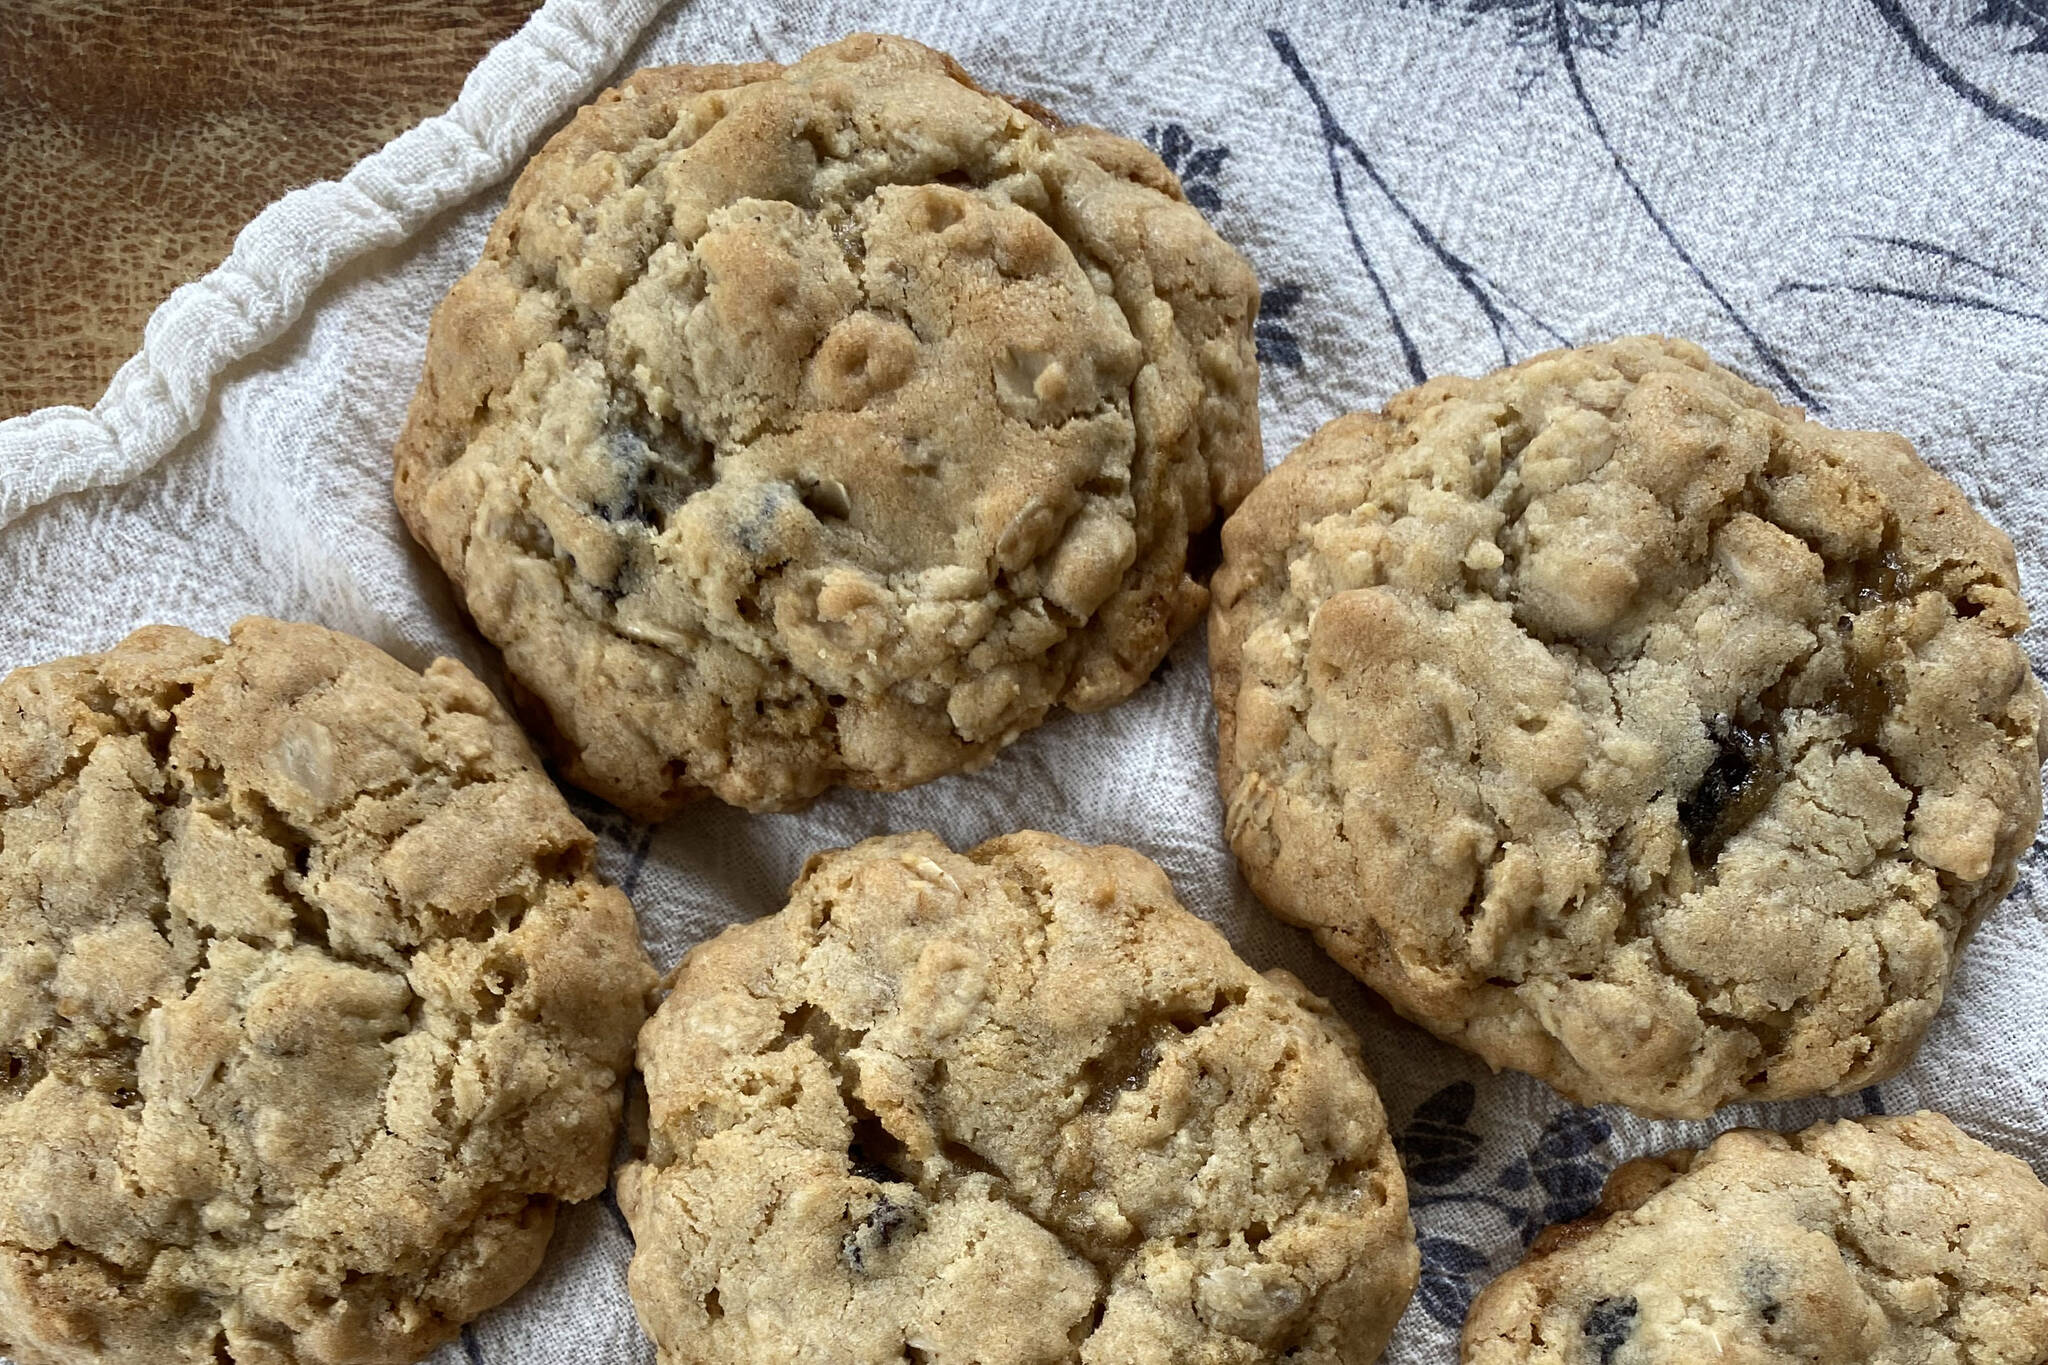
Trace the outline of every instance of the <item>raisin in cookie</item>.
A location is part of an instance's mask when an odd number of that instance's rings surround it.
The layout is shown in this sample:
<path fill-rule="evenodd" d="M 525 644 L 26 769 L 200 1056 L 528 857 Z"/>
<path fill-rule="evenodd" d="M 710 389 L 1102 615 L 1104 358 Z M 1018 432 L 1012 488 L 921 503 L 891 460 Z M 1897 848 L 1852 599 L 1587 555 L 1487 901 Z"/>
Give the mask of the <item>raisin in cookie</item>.
<path fill-rule="evenodd" d="M 2048 1191 L 2023 1162 L 1975 1142 L 1936 1113 L 1824 1123 L 1789 1137 L 1746 1129 L 1725 1134 L 1701 1153 L 1685 1151 L 1620 1167 L 1591 1217 L 1545 1230 L 1525 1261 L 1488 1287 L 1471 1307 L 1462 1339 L 1466 1365 L 1682 1365 L 1710 1361 L 1776 1365 L 2048 1365 Z"/>
<path fill-rule="evenodd" d="M 171 626 L 142 629 L 108 652 L 17 670 L 0 683 L 0 1027 L 8 1054 L 0 1092 L 0 1350 L 26 1365 L 396 1362 L 418 1358 L 528 1279 L 546 1246 L 558 1201 L 586 1198 L 603 1187 L 632 1042 L 654 983 L 627 900 L 591 871 L 593 845 L 492 695 L 458 664 L 440 659 L 419 675 L 363 642 L 319 628 L 250 618 L 224 644 Z"/>
<path fill-rule="evenodd" d="M 1252 271 L 1206 224 L 1150 151 L 980 91 L 950 58 L 903 40 L 857 36 L 792 64 L 644 70 L 585 110 L 526 169 L 473 269 L 436 312 L 422 381 L 396 454 L 396 498 L 413 532 L 453 577 L 480 629 L 499 646 L 570 779 L 649 819 L 704 791 L 753 810 L 794 808 L 836 783 L 890 791 L 983 762 L 1057 706 L 1098 710 L 1138 688 L 1208 599 L 1188 573 L 1188 542 L 1259 475 Z"/>
<path fill-rule="evenodd" d="M 1394 398 L 1384 413 L 1339 418 L 1291 454 L 1226 525 L 1210 637 L 1228 837 L 1259 896 L 1412 1018 L 1497 1065 L 1531 1071 L 1582 1102 L 1617 1101 L 1651 1114 L 1702 1115 L 1729 1101 L 1845 1092 L 1890 1075 L 1907 1060 L 1940 1003 L 1962 942 L 2010 885 L 2040 816 L 2041 694 L 2015 637 L 2027 622 L 2011 544 L 1896 435 L 1831 430 L 1806 420 L 1681 342 L 1642 338 L 1545 355 L 1480 379 L 1441 378 Z"/>
<path fill-rule="evenodd" d="M 1298 1362 L 1315 1365 L 1376 1360 L 1418 1274 L 1404 1182 L 1353 1035 L 1289 975 L 1252 972 L 1214 929 L 1181 908 L 1159 867 L 1130 851 L 1026 832 L 955 854 L 931 834 L 886 837 L 814 858 L 783 911 L 694 949 L 639 1044 L 650 1112 L 646 1157 L 620 1173 L 620 1201 L 638 1242 L 628 1285 L 663 1363 L 896 1362 Z"/>

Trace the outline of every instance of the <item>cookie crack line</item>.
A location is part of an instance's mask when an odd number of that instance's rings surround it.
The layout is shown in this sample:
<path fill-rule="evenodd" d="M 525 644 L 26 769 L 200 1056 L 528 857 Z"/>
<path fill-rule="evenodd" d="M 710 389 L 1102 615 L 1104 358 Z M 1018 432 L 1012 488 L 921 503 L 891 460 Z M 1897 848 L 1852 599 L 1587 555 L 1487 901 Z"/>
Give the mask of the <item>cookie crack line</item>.
<path fill-rule="evenodd" d="M 367 952 L 336 941 L 330 933 L 328 911 L 306 891 L 309 852 L 325 841 L 320 829 L 297 820 L 278 808 L 260 788 L 250 786 L 205 797 L 206 815 L 217 820 L 225 813 L 235 831 L 259 837 L 281 856 L 281 866 L 273 873 L 267 888 L 293 908 L 293 946 L 313 947 L 333 960 L 390 971 L 408 972 L 419 943 L 384 944 L 385 953 Z M 414 766 L 411 771 L 350 794 L 344 803 L 325 812 L 325 824 L 348 826 L 360 807 L 370 803 L 385 803 L 426 786 L 445 787 L 444 800 L 470 788 L 502 780 L 494 775 L 480 775 L 463 765 Z M 152 796 L 161 817 L 201 804 L 200 773 L 221 773 L 217 766 L 179 764 L 168 750 L 159 762 L 158 775 L 166 794 Z M 516 930 L 530 905 L 523 894 L 513 893 L 516 904 L 508 920 L 478 937 L 476 926 L 437 925 L 440 932 L 481 942 Z M 276 946 L 252 932 L 220 934 L 214 925 L 186 920 L 200 936 L 201 953 L 193 974 L 204 969 L 207 945 L 222 937 L 263 949 Z M 572 886 L 578 873 L 553 858 L 543 870 L 552 884 Z M 385 898 L 397 921 L 405 920 L 400 900 L 386 887 Z M 168 901 L 152 910 L 163 928 L 171 923 Z M 179 725 L 176 706 L 162 736 L 167 742 Z M 336 684 L 330 683 L 299 701 L 315 700 Z M 392 836 L 399 837 L 425 820 L 424 814 Z M 168 877 L 159 864 L 158 878 L 168 887 Z M 190 688 L 178 705 L 190 701 Z"/>
<path fill-rule="evenodd" d="M 1041 1218 L 1026 1198 L 1020 1198 L 1009 1175 L 955 1134 L 934 1128 L 941 1142 L 933 1156 L 913 1163 L 902 1149 L 906 1135 L 889 1131 L 886 1121 L 860 1098 L 861 1067 L 851 1054 L 865 1045 L 868 1032 L 842 1027 L 823 1005 L 807 1002 L 783 1017 L 791 1041 L 802 1036 L 830 1067 L 855 1134 L 856 1146 L 862 1145 L 861 1132 L 879 1129 L 891 1146 L 870 1155 L 929 1200 L 951 1199 L 968 1176 L 986 1176 L 989 1190 L 1019 1214 L 1054 1238 L 1074 1257 L 1104 1275 L 1097 1303 L 1105 1301 L 1109 1282 L 1129 1257 L 1111 1259 L 1089 1249 L 1062 1220 Z M 1041 934 L 1054 924 L 1047 887 L 1019 878 L 998 875 L 1003 892 L 1029 906 L 1040 918 Z M 829 901 L 813 931 L 812 953 L 822 946 L 830 918 Z M 822 1019 L 831 1043 L 823 1049 L 808 1025 Z M 861 1176 L 862 1162 L 849 1153 L 849 1172 Z M 1041 973 L 1046 964 L 1041 941 L 1037 964 Z M 942 1168 L 934 1174 L 930 1168 L 935 1158 Z M 1086 1105 L 1068 1124 L 1082 1119 Z"/>
<path fill-rule="evenodd" d="M 886 1122 L 858 1097 L 858 1085 L 846 1086 L 841 1064 L 833 1065 L 842 1082 L 842 1097 L 855 1132 L 855 1146 L 865 1155 L 879 1160 L 880 1171 L 862 1168 L 868 1164 L 849 1153 L 849 1174 L 881 1184 L 900 1181 L 934 1204 L 962 1198 L 965 1186 L 975 1177 L 981 1177 L 980 1193 L 993 1196 L 1041 1230 L 1052 1236 L 1074 1259 L 1088 1265 L 1101 1276 L 1096 1302 L 1104 1302 L 1114 1274 L 1130 1258 L 1112 1259 L 1090 1249 L 1062 1219 L 1041 1217 L 1000 1167 L 956 1136 L 942 1132 L 934 1155 L 914 1162 L 901 1152 L 901 1136 L 888 1131 Z M 860 1135 L 878 1128 L 891 1140 L 882 1152 L 871 1151 Z M 886 1171 L 889 1181 L 880 1178 Z"/>
<path fill-rule="evenodd" d="M 958 1134 L 935 1127 L 940 1140 L 933 1156 L 915 1162 L 900 1150 L 905 1136 L 890 1131 L 885 1120 L 858 1097 L 858 1063 L 850 1067 L 853 1084 L 847 1084 L 848 1061 L 831 1062 L 861 1151 L 874 1155 L 858 1134 L 880 1128 L 892 1145 L 879 1164 L 892 1175 L 912 1185 L 922 1196 L 935 1201 L 954 1198 L 974 1176 L 984 1177 L 985 1189 L 1056 1240 L 1076 1259 L 1102 1274 L 1103 1302 L 1119 1274 L 1153 1242 L 1178 1240 L 1177 1236 L 1140 1232 L 1138 1242 L 1127 1248 L 1095 1248 L 1059 1211 L 1057 1198 L 1052 1212 L 1039 1213 L 1030 1194 L 1019 1192 L 1015 1178 Z M 1119 1033 L 1152 1037 L 1160 1027 L 1175 1027 L 1182 1048 L 1193 1047 L 1192 1038 L 1215 1023 L 1216 1018 L 1237 1004 L 1219 991 L 1214 1005 L 1192 1032 L 1181 1030 L 1171 1012 L 1132 1020 L 1107 1037 L 1105 1050 L 1085 1060 L 1080 1073 L 1084 1079 L 1094 1065 L 1111 1060 Z M 1107 1078 L 1090 1086 L 1090 1094 L 1060 1130 L 1059 1139 L 1065 1140 L 1075 1127 L 1099 1119 L 1098 1099 L 1136 1092 Z M 848 1033 L 855 1041 L 845 1051 L 863 1046 L 866 1034 Z M 862 1161 L 849 1156 L 849 1171 L 862 1175 Z M 1285 1068 L 1294 1058 L 1282 1057 L 1274 1062 L 1275 1069 Z"/>

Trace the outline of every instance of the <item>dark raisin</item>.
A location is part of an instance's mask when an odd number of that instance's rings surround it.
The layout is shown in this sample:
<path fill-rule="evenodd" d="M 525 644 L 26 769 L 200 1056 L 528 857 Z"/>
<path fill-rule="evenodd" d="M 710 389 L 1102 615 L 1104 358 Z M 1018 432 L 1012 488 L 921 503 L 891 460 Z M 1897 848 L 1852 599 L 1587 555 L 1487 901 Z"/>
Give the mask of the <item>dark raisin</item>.
<path fill-rule="evenodd" d="M 842 1241 L 842 1258 L 849 1268 L 857 1272 L 865 1270 L 870 1262 L 884 1250 L 901 1231 L 916 1221 L 916 1210 L 912 1205 L 898 1201 L 883 1190 L 869 1210 L 845 1235 Z"/>
<path fill-rule="evenodd" d="M 1602 1298 L 1594 1302 L 1583 1320 L 1582 1331 L 1590 1350 L 1597 1352 L 1598 1365 L 1611 1365 L 1616 1354 L 1632 1334 L 1639 1311 L 1636 1299 L 1632 1296 Z"/>
<path fill-rule="evenodd" d="M 656 531 L 663 530 L 674 511 L 710 481 L 710 450 L 701 443 L 666 436 L 649 439 L 634 430 L 615 428 L 606 434 L 607 451 L 617 467 L 617 495 L 596 510 L 610 521 L 636 521 Z"/>
<path fill-rule="evenodd" d="M 1716 717 L 1708 728 L 1718 752 L 1695 788 L 1678 805 L 1678 818 L 1697 866 L 1712 865 L 1730 838 L 1764 809 L 1778 784 L 1774 737 L 1766 727 L 1739 724 L 1726 715 Z"/>
<path fill-rule="evenodd" d="M 1784 1308 L 1777 1292 L 1782 1277 L 1771 1265 L 1762 1261 L 1752 1261 L 1745 1265 L 1741 1277 L 1744 1294 L 1754 1306 L 1764 1326 L 1774 1326 L 1779 1320 Z"/>
<path fill-rule="evenodd" d="M 609 521 L 646 520 L 640 505 L 640 487 L 652 459 L 650 447 L 637 435 L 629 430 L 614 428 L 605 434 L 606 451 L 616 468 L 615 475 L 620 492 L 595 509 Z"/>

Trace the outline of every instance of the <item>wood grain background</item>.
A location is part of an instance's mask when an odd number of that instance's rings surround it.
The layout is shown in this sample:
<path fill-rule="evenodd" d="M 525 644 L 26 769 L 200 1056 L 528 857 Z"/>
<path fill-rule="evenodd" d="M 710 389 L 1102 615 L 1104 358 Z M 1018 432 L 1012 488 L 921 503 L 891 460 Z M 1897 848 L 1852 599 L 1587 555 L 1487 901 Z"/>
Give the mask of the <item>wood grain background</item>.
<path fill-rule="evenodd" d="M 177 285 L 204 273 L 224 258 L 242 224 L 290 187 L 336 176 L 408 126 L 449 106 L 474 62 L 524 21 L 539 0 L 310 0 L 296 4 L 238 0 L 0 0 L 0 418 L 52 403 L 93 404 L 120 363 L 137 349 L 149 313 Z"/>

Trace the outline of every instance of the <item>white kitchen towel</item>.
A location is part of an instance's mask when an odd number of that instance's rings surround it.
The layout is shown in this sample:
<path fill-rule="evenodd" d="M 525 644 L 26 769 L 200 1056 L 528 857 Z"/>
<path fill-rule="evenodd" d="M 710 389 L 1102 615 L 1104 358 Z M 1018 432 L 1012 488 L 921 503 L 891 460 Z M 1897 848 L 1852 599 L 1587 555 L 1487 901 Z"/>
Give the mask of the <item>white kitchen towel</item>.
<path fill-rule="evenodd" d="M 415 665 L 448 652 L 495 679 L 493 660 L 392 512 L 387 461 L 418 373 L 429 310 L 472 260 L 522 156 L 584 97 L 633 65 L 783 59 L 856 29 L 895 30 L 953 52 L 985 84 L 1151 143 L 1264 282 L 1262 411 L 1269 464 L 1322 422 L 1441 371 L 1479 372 L 1545 347 L 1640 331 L 1675 332 L 1833 424 L 1902 430 L 2017 541 L 2029 590 L 2048 581 L 2048 0 L 1381 0 L 1349 5 L 874 0 L 708 0 L 658 12 L 654 1 L 555 0 L 478 67 L 451 113 L 403 136 L 340 182 L 292 193 L 253 222 L 221 271 L 173 296 L 96 410 L 52 409 L 0 424 L 0 668 L 107 646 L 136 625 L 167 620 L 219 635 L 244 612 L 319 621 L 366 637 Z M 1497 1075 L 1386 1014 L 1300 934 L 1263 916 L 1232 869 L 1213 781 L 1213 728 L 1199 633 L 1177 646 L 1161 678 L 1105 714 L 1056 717 L 980 773 L 889 796 L 837 792 L 799 816 L 753 816 L 705 804 L 651 831 L 583 801 L 662 966 L 721 926 L 775 910 L 809 852 L 884 831 L 932 827 L 958 847 L 1022 825 L 1136 847 L 1165 865 L 1187 905 L 1219 924 L 1255 966 L 1284 965 L 1333 998 L 1359 1029 L 1407 1158 L 1425 1271 L 1389 1359 L 1447 1361 L 1466 1301 L 1548 1221 L 1583 1209 L 1613 1163 L 1741 1124 L 1794 1128 L 1828 1115 L 1934 1107 L 2048 1174 L 2048 956 L 2039 845 L 2018 889 L 1979 932 L 1917 1062 L 1897 1079 L 1845 1100 L 1731 1108 L 1709 1122 L 1645 1123 L 1614 1109 L 1580 1110 L 1529 1078 Z M 435 1357 L 437 1365 L 651 1361 L 623 1290 L 630 1240 L 609 1197 L 568 1211 L 537 1280 Z"/>

